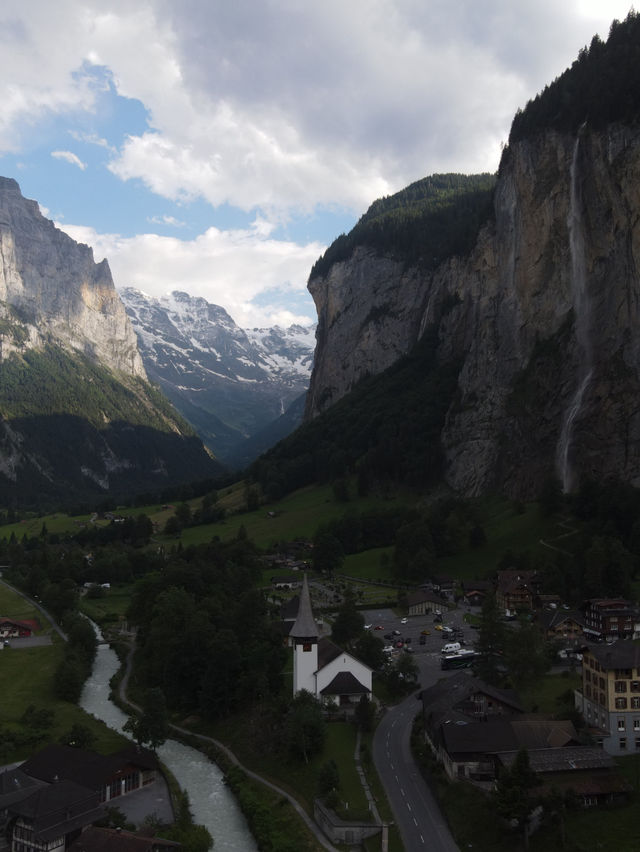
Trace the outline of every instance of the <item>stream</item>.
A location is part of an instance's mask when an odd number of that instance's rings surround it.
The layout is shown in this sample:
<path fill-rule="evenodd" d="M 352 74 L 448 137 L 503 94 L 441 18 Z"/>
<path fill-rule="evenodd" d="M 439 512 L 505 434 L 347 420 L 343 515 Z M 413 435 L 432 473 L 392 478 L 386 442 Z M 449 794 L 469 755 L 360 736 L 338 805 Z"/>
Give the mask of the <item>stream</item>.
<path fill-rule="evenodd" d="M 188 793 L 191 811 L 195 822 L 206 826 L 214 839 L 214 852 L 257 852 L 257 846 L 235 799 L 223 781 L 223 775 L 218 766 L 210 761 L 200 752 L 177 741 L 168 739 L 158 750 L 158 756 L 175 777 L 181 788 Z M 79 706 L 102 721 L 109 727 L 121 733 L 128 718 L 110 699 L 110 679 L 118 670 L 120 665 L 116 654 L 107 644 L 99 644 L 92 672 L 84 686 Z M 97 626 L 93 625 L 100 641 L 100 634 Z"/>

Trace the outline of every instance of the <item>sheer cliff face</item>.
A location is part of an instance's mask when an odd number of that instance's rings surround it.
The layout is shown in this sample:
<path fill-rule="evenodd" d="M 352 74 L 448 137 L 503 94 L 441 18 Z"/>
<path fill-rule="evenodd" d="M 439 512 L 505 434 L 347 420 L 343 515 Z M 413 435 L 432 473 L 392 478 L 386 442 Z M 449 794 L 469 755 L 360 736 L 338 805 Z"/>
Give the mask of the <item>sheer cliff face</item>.
<path fill-rule="evenodd" d="M 307 405 L 308 419 L 345 395 L 363 375 L 379 373 L 412 347 L 428 326 L 437 330 L 440 360 L 461 359 L 457 396 L 450 407 L 441 438 L 447 457 L 447 480 L 456 490 L 472 496 L 498 487 L 515 496 L 532 496 L 549 474 L 556 473 L 566 490 L 573 490 L 583 476 L 613 476 L 640 485 L 640 339 L 638 262 L 640 257 L 640 133 L 619 126 L 597 135 L 584 126 L 576 138 L 550 133 L 517 145 L 504 156 L 495 196 L 495 221 L 485 227 L 469 257 L 453 258 L 428 275 L 360 248 L 349 261 L 334 265 L 327 276 L 308 283 L 319 317 L 315 363 Z"/>
<path fill-rule="evenodd" d="M 21 324 L 27 336 L 18 338 L 9 334 L 1 334 L 0 359 L 25 346 L 39 346 L 48 338 L 67 348 L 81 352 L 108 367 L 135 376 L 146 377 L 137 345 L 137 340 L 115 288 L 107 262 L 95 263 L 91 249 L 74 241 L 41 215 L 37 203 L 22 197 L 18 184 L 12 179 L 0 178 L 0 320 Z"/>

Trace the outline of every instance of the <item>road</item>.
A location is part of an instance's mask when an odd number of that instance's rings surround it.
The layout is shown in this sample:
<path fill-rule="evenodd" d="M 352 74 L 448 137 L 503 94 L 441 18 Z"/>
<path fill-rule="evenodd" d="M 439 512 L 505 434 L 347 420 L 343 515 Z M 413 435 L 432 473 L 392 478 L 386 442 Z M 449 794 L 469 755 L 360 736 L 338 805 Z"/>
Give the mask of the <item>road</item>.
<path fill-rule="evenodd" d="M 411 753 L 410 740 L 412 726 L 416 715 L 421 711 L 421 702 L 417 700 L 418 693 L 414 693 L 400 704 L 388 710 L 376 730 L 373 746 L 373 758 L 395 818 L 406 852 L 458 852 L 458 848 L 449 830 L 446 822 Z M 411 637 L 415 660 L 419 667 L 421 688 L 426 688 L 450 672 L 441 672 L 439 664 L 440 650 L 447 640 L 446 634 L 435 630 L 432 616 L 408 618 L 408 624 L 402 625 L 389 609 L 364 614 L 372 624 L 383 624 L 385 634 L 394 629 L 401 630 L 404 637 Z M 445 624 L 453 627 L 462 626 L 463 610 L 448 612 L 443 608 Z M 424 645 L 419 645 L 419 635 L 424 628 L 430 631 Z M 473 638 L 472 631 L 465 627 L 465 634 L 470 645 Z"/>

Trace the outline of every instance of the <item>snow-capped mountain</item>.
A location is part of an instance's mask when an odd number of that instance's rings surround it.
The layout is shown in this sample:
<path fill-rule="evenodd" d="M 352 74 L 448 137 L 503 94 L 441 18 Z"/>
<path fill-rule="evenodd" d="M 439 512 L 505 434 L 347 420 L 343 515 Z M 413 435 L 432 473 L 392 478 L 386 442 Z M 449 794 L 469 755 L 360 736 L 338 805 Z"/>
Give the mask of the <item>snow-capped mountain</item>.
<path fill-rule="evenodd" d="M 238 447 L 278 419 L 308 388 L 315 345 L 315 326 L 242 330 L 225 310 L 202 299 L 177 290 L 161 298 L 151 297 L 133 288 L 123 288 L 120 295 L 137 336 L 139 349 L 149 378 L 156 382 L 220 460 L 236 464 Z"/>

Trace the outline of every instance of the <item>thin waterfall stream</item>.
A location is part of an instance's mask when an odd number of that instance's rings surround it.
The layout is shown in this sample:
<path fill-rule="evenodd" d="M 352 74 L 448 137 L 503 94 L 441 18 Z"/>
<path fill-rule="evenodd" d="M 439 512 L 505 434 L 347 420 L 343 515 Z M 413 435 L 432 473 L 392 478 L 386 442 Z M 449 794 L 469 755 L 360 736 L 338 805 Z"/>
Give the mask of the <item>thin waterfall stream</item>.
<path fill-rule="evenodd" d="M 195 822 L 206 826 L 214 839 L 214 852 L 257 852 L 257 846 L 235 799 L 224 783 L 222 771 L 202 753 L 175 740 L 167 740 L 158 750 L 158 756 L 175 777 L 181 788 L 188 793 L 191 809 Z M 81 707 L 113 729 L 121 733 L 128 718 L 110 699 L 110 681 L 121 665 L 114 651 L 107 644 L 99 644 L 92 672 L 84 686 L 80 702 Z M 99 643 L 103 637 L 94 623 Z"/>

